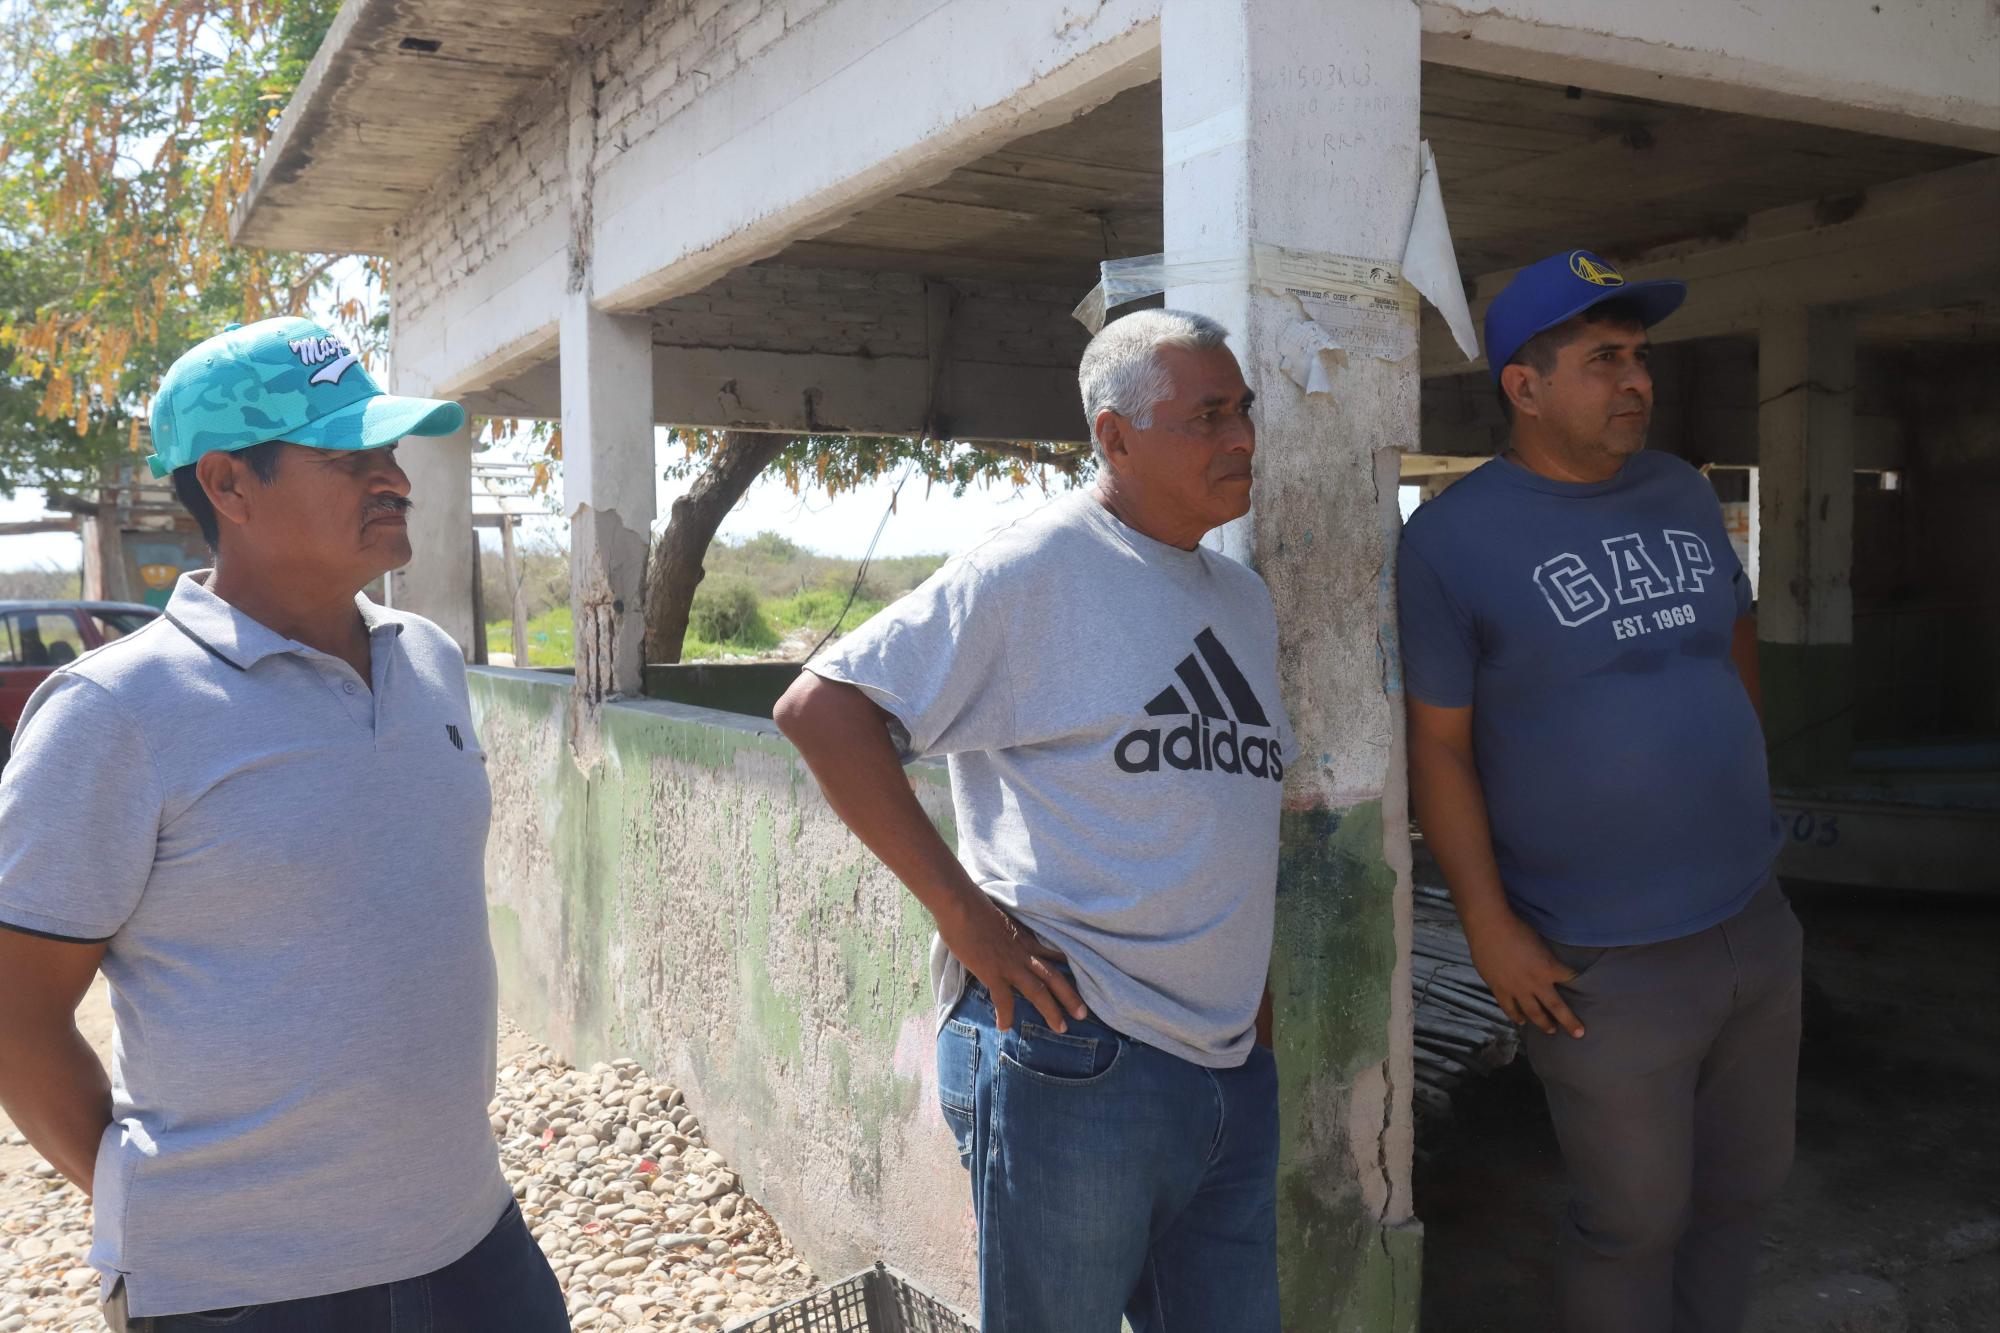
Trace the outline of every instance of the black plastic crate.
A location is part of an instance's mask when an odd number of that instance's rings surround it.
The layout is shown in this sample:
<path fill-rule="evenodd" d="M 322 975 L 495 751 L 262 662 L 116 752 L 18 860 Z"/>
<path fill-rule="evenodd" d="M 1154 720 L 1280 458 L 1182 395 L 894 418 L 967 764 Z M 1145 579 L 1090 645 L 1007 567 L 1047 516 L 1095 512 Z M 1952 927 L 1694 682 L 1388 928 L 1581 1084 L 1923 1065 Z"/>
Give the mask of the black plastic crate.
<path fill-rule="evenodd" d="M 724 1333 L 977 1333 L 977 1326 L 879 1261 L 874 1267 L 771 1310 L 728 1325 Z"/>

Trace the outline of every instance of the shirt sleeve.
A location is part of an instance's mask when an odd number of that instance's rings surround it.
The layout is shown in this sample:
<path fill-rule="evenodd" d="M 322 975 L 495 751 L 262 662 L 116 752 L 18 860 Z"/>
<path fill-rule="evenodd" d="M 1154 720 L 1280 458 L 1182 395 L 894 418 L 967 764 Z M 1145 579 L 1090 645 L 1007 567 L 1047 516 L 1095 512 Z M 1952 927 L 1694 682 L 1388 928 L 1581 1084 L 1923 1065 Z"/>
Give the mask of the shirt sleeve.
<path fill-rule="evenodd" d="M 1446 588 L 1431 564 L 1406 538 L 1401 544 L 1398 573 L 1400 638 L 1405 686 L 1409 695 L 1424 703 L 1441 707 L 1464 707 L 1473 703 L 1478 656 L 1477 635 L 1471 619 Z"/>
<path fill-rule="evenodd" d="M 930 579 L 843 638 L 832 650 L 808 663 L 806 669 L 819 676 L 855 686 L 896 719 L 904 734 L 897 738 L 905 759 L 1005 748 L 1017 742 L 1015 694 L 1007 663 L 1007 644 L 1011 621 L 1003 581 L 966 560 L 949 563 Z"/>
<path fill-rule="evenodd" d="M 0 784 L 0 925 L 78 941 L 102 941 L 115 935 L 135 909 L 151 876 L 164 798 L 158 772 L 145 738 L 124 708 L 101 685 L 70 672 L 58 672 L 43 683 L 24 710 Z"/>

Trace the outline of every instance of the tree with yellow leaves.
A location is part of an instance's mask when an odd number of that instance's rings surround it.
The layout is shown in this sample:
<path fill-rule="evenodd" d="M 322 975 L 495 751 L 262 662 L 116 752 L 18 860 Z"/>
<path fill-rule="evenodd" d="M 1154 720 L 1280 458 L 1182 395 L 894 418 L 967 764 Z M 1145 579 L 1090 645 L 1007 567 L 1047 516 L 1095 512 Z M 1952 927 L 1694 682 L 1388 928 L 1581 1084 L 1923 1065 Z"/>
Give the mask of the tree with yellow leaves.
<path fill-rule="evenodd" d="M 174 356 L 230 322 L 305 311 L 309 302 L 336 306 L 345 330 L 367 344 L 371 324 L 378 343 L 382 319 L 362 295 L 343 300 L 330 290 L 333 261 L 323 256 L 277 255 L 229 247 L 228 213 L 246 187 L 257 156 L 338 9 L 338 0 L 0 0 L 0 492 L 26 485 L 82 483 L 137 441 L 151 389 Z"/>

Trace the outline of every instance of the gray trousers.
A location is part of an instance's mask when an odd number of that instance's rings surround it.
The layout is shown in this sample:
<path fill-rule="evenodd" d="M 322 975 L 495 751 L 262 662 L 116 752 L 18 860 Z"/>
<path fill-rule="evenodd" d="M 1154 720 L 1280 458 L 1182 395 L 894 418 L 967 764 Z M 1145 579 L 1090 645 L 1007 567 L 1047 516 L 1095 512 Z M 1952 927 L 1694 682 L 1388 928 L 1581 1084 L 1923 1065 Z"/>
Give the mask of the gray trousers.
<path fill-rule="evenodd" d="M 1743 1324 L 1760 1246 L 1762 1214 L 1783 1183 L 1793 1159 L 1803 931 L 1774 879 L 1737 916 L 1692 936 L 1638 947 L 1590 948 L 1550 943 L 1551 951 L 1579 974 L 1561 989 L 1587 1033 L 1582 1040 L 1523 1029 L 1527 1054 L 1543 1083 L 1568 1173 L 1570 1198 L 1558 1237 L 1560 1327 L 1568 1333 L 1732 1333 Z"/>

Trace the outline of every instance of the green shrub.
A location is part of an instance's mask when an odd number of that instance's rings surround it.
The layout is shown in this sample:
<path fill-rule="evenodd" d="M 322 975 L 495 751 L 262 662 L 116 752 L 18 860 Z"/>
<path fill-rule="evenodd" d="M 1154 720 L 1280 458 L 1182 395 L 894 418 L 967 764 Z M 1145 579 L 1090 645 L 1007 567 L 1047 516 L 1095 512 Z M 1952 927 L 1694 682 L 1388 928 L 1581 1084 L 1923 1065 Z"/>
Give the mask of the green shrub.
<path fill-rule="evenodd" d="M 689 628 L 692 634 L 710 643 L 734 645 L 750 649 L 773 647 L 779 640 L 762 614 L 757 591 L 747 579 L 734 576 L 712 576 L 704 579 L 695 592 L 690 611 Z"/>

